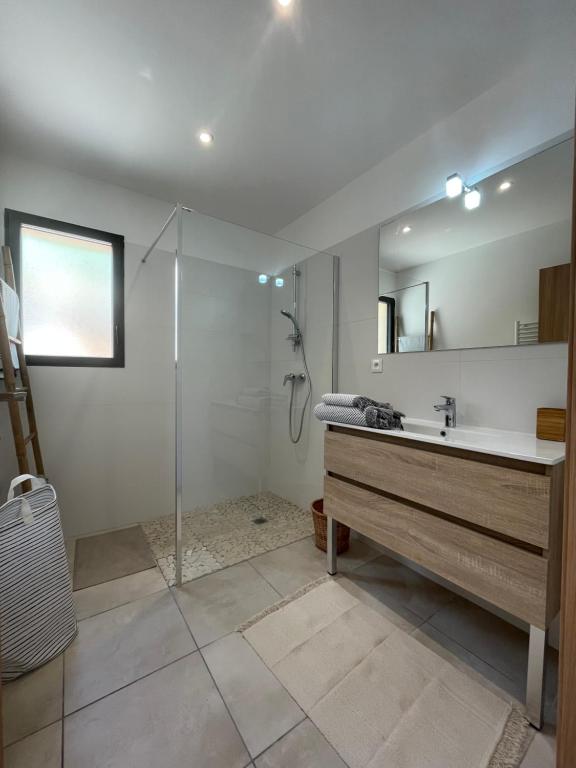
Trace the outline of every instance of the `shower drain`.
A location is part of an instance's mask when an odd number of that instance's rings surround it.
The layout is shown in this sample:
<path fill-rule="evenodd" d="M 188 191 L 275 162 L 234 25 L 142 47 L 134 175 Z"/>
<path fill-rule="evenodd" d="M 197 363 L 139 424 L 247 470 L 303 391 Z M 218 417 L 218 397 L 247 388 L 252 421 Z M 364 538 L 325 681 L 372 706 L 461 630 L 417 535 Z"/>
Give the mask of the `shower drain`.
<path fill-rule="evenodd" d="M 257 525 L 261 525 L 268 522 L 267 518 L 261 516 L 252 520 L 253 523 Z"/>

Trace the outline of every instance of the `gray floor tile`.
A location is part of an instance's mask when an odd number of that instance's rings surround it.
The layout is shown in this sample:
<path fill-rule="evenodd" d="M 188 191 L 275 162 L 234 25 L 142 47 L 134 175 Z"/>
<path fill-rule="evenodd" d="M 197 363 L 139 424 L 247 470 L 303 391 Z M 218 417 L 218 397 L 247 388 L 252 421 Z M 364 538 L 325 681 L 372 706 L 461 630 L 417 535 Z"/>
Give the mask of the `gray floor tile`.
<path fill-rule="evenodd" d="M 250 561 L 256 570 L 279 592 L 284 596 L 288 595 L 319 578 L 326 575 L 326 554 L 315 547 L 313 536 L 257 557 Z M 370 560 L 378 556 L 378 552 L 363 540 L 353 539 L 349 551 L 338 557 L 338 570 L 342 573 L 350 572 Z"/>
<path fill-rule="evenodd" d="M 451 604 L 436 613 L 430 620 L 431 625 L 512 679 L 521 682 L 525 675 L 528 644 L 528 635 L 519 629 L 491 613 L 460 597 L 456 597 Z"/>
<path fill-rule="evenodd" d="M 59 721 L 13 744 L 4 750 L 5 768 L 61 768 L 62 760 L 62 721 Z"/>
<path fill-rule="evenodd" d="M 61 719 L 62 715 L 63 689 L 63 657 L 59 656 L 54 660 L 34 671 L 2 686 L 4 729 L 4 742 L 6 746 L 35 732 Z"/>
<path fill-rule="evenodd" d="M 441 608 L 452 601 L 454 597 L 453 593 L 389 557 L 383 555 L 354 570 L 354 581 L 368 592 L 391 607 L 402 606 L 426 621 Z"/>
<path fill-rule="evenodd" d="M 66 714 L 86 705 L 195 650 L 195 644 L 170 593 L 166 591 L 147 597 L 87 619 L 79 623 L 79 636 L 65 653 L 65 710 Z"/>
<path fill-rule="evenodd" d="M 65 719 L 64 758 L 65 768 L 174 768 L 193 766 L 204 768 L 243 768 L 250 763 L 250 758 L 199 653 L 194 653 L 81 710 Z"/>
<path fill-rule="evenodd" d="M 147 539 L 141 526 L 137 525 L 102 534 L 94 535 L 77 539 L 74 563 L 74 589 L 82 589 L 155 567 L 156 563 Z"/>
<path fill-rule="evenodd" d="M 69 567 L 70 574 L 73 578 L 75 555 L 75 548 L 76 544 L 75 539 L 66 539 L 65 544 L 66 551 Z"/>
<path fill-rule="evenodd" d="M 246 562 L 206 576 L 187 584 L 180 588 L 174 588 L 173 593 L 192 632 L 199 646 L 204 646 L 235 630 L 237 626 L 280 599 L 278 593 Z"/>
<path fill-rule="evenodd" d="M 121 578 L 74 592 L 74 596 L 77 618 L 81 620 L 168 588 L 159 568 L 153 568 Z"/>
<path fill-rule="evenodd" d="M 320 732 L 310 720 L 305 720 L 264 753 L 255 762 L 256 768 L 346 768 L 346 765 Z"/>
<path fill-rule="evenodd" d="M 252 757 L 256 757 L 303 719 L 305 715 L 281 684 L 239 633 L 233 633 L 202 649 L 202 654 L 233 717 Z"/>
<path fill-rule="evenodd" d="M 469 673 L 471 669 L 480 676 L 480 680 L 489 685 L 496 686 L 500 693 L 509 697 L 511 701 L 523 703 L 525 690 L 524 685 L 509 678 L 450 638 L 444 635 L 433 627 L 430 623 L 425 623 L 413 632 L 413 636 L 420 642 L 433 650 L 437 654 L 450 660 L 456 667 L 461 668 Z"/>
<path fill-rule="evenodd" d="M 536 733 L 526 755 L 520 765 L 520 768 L 555 768 L 556 764 L 556 743 L 554 733 L 552 729 L 546 729 L 539 733 Z"/>
<path fill-rule="evenodd" d="M 430 623 L 433 627 L 457 642 L 511 679 L 523 684 L 525 679 L 528 660 L 528 634 L 490 612 L 460 597 L 455 597 L 451 604 L 443 608 L 430 619 Z M 548 700 L 555 695 L 557 671 L 557 653 L 553 648 L 549 648 L 547 660 L 548 664 L 547 694 Z"/>
<path fill-rule="evenodd" d="M 435 614 L 430 620 L 430 625 L 452 639 L 510 679 L 523 691 L 526 682 L 528 651 L 528 637 L 527 633 L 480 607 L 460 597 L 456 597 L 453 601 Z M 555 723 L 558 670 L 558 653 L 550 647 L 547 654 L 547 670 L 545 692 L 545 720 L 549 723 Z"/>

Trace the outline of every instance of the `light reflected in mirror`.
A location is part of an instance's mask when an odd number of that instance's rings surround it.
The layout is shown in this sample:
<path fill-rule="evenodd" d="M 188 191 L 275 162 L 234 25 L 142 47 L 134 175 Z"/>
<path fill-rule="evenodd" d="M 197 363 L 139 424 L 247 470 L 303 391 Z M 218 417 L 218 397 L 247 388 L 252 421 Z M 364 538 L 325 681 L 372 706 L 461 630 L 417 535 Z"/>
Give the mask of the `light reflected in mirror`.
<path fill-rule="evenodd" d="M 567 340 L 569 267 L 570 257 L 573 140 L 567 140 L 502 171 L 475 185 L 481 195 L 480 206 L 470 211 L 464 206 L 464 196 L 445 198 L 404 215 L 380 227 L 378 353 L 491 347 Z"/>

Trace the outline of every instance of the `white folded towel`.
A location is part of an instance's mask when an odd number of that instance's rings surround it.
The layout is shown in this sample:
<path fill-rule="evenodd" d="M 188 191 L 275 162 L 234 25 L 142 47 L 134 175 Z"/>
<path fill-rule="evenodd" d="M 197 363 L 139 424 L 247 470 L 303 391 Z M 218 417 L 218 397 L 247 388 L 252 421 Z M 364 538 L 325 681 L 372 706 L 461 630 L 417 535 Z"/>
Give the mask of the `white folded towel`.
<path fill-rule="evenodd" d="M 12 337 L 17 337 L 19 328 L 19 299 L 17 294 L 4 280 L 0 279 L 0 295 L 6 320 L 8 335 Z M 16 345 L 10 344 L 11 350 L 12 362 L 15 369 L 19 367 Z"/>

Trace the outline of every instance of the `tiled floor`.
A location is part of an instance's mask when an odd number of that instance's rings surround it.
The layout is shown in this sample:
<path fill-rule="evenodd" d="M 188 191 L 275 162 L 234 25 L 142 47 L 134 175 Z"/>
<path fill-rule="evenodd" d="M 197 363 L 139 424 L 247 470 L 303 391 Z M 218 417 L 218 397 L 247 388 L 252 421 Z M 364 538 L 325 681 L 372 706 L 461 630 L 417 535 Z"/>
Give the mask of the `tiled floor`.
<path fill-rule="evenodd" d="M 198 768 L 341 768 L 347 767 L 241 636 L 233 631 L 237 625 L 296 589 L 325 574 L 325 558 L 309 538 L 197 579 L 179 589 L 167 589 L 158 570 L 148 571 L 74 593 L 81 620 L 79 636 L 62 658 L 8 685 L 4 688 L 6 759 L 7 768 L 149 768 L 193 765 Z M 469 667 L 513 696 L 522 696 L 528 639 L 522 632 L 385 557 L 361 541 L 354 541 L 351 552 L 338 560 L 349 587 L 378 609 L 393 608 L 421 639 L 441 652 L 451 652 Z M 554 761 L 553 727 L 549 725 L 533 742 L 521 768 L 552 768 Z M 547 716 L 553 718 L 555 690 L 552 674 L 547 689 Z M 551 670 L 556 667 L 551 653 Z"/>

